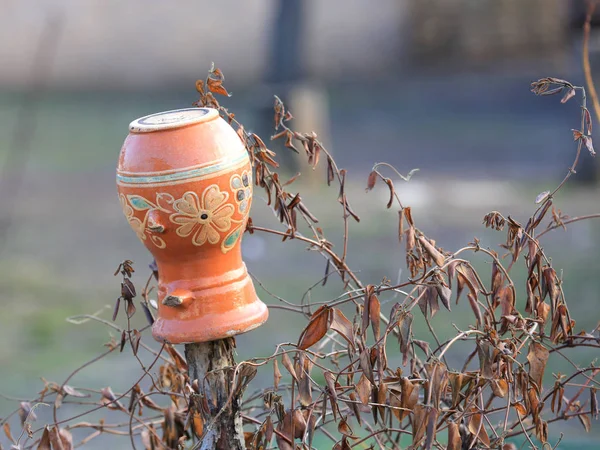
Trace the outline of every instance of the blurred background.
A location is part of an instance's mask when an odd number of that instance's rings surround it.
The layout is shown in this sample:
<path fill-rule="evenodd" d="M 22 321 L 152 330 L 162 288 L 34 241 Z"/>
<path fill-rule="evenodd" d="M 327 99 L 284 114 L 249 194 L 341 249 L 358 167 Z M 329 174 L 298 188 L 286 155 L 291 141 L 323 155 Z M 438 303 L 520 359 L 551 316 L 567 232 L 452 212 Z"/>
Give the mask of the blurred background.
<path fill-rule="evenodd" d="M 584 86 L 582 67 L 582 28 L 587 4 L 577 0 L 271 0 L 213 2 L 135 0 L 0 0 L 0 381 L 0 418 L 19 405 L 7 397 L 31 398 L 44 387 L 40 377 L 60 382 L 73 370 L 102 351 L 113 330 L 95 322 L 78 325 L 65 321 L 68 316 L 97 313 L 108 321 L 121 286 L 112 273 L 122 259 L 134 260 L 138 292 L 145 283 L 151 258 L 122 217 L 115 186 L 115 165 L 130 121 L 146 114 L 190 106 L 197 98 L 194 81 L 205 76 L 213 61 L 225 74 L 225 86 L 234 96 L 218 99 L 249 129 L 268 139 L 271 134 L 273 95 L 281 96 L 294 115 L 293 129 L 317 132 L 340 166 L 348 170 L 349 198 L 362 222 L 350 226 L 349 262 L 365 283 L 377 284 L 384 278 L 405 280 L 404 253 L 397 240 L 397 210 L 386 210 L 388 190 L 379 186 L 365 194 L 366 178 L 375 162 L 387 161 L 403 173 L 420 168 L 409 184 L 395 179 L 403 204 L 411 206 L 417 225 L 447 251 L 458 249 L 478 236 L 483 244 L 497 250 L 505 235 L 484 230 L 480 220 L 493 209 L 524 223 L 535 208 L 534 199 L 539 192 L 553 189 L 563 178 L 576 153 L 570 129 L 579 127 L 579 97 L 562 106 L 557 97 L 535 97 L 529 90 L 530 82 L 550 75 Z M 578 330 L 594 328 L 598 322 L 600 233 L 597 222 L 581 222 L 544 238 L 544 246 L 565 279 L 564 289 Z M 243 244 L 247 266 L 269 291 L 296 303 L 323 275 L 325 261 L 299 244 L 257 234 L 245 236 Z M 335 188 L 326 189 L 324 167 L 313 171 L 276 141 L 273 146 L 286 174 L 303 173 L 289 190 L 298 190 L 332 242 L 341 243 L 343 226 Z M 238 339 L 238 359 L 269 355 L 277 342 L 295 342 L 306 321 L 274 309 L 267 325 Z M 598 212 L 598 167 L 586 152 L 572 183 L 557 197 L 555 205 L 570 216 Z M 77 375 L 70 384 L 100 388 L 110 385 L 116 393 L 129 387 L 141 372 L 138 364 L 126 350 Z M 569 437 L 559 448 L 597 448 L 578 422 L 572 421 L 550 428 L 555 439 L 561 431 Z M 465 303 L 448 313 L 441 312 L 432 320 L 442 339 L 454 332 L 452 325 L 468 326 Z M 251 215 L 255 225 L 280 227 L 258 191 Z M 593 26 L 590 43 L 592 72 L 600 75 L 600 32 Z M 321 302 L 341 294 L 342 286 L 333 282 L 310 295 Z M 573 370 L 568 363 L 556 359 L 545 373 Z M 575 363 L 583 364 L 598 356 L 584 350 L 573 355 Z M 476 266 L 488 274 L 488 261 L 476 256 Z M 278 303 L 265 290 L 258 290 L 265 303 Z M 133 325 L 141 328 L 146 320 L 138 313 Z M 395 300 L 391 297 L 382 299 L 388 312 Z M 270 384 L 270 369 L 257 383 Z M 100 441 L 85 448 L 107 448 Z"/>

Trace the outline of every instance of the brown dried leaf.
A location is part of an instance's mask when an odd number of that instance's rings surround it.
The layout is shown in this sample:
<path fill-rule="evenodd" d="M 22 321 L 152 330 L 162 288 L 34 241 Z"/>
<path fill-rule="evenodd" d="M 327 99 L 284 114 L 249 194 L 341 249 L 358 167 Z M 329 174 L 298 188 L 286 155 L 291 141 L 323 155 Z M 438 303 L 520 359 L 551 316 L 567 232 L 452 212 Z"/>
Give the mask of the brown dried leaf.
<path fill-rule="evenodd" d="M 579 415 L 577 416 L 579 420 L 583 426 L 585 430 L 585 431 L 589 433 L 591 430 L 591 419 L 589 415 L 585 414 L 583 415 Z"/>
<path fill-rule="evenodd" d="M 550 191 L 544 191 L 537 195 L 535 201 L 536 204 L 539 204 L 546 200 L 550 194 Z"/>
<path fill-rule="evenodd" d="M 64 385 L 63 387 L 62 385 L 62 390 L 65 395 L 69 395 L 73 397 L 82 398 L 89 397 L 89 394 L 85 394 L 68 385 Z"/>
<path fill-rule="evenodd" d="M 462 450 L 462 439 L 460 435 L 459 429 L 459 425 L 455 422 L 448 422 L 448 441 L 447 450 Z"/>
<path fill-rule="evenodd" d="M 551 403 L 551 411 L 558 414 L 562 408 L 563 399 L 564 395 L 564 388 L 557 380 L 553 393 Z"/>
<path fill-rule="evenodd" d="M 115 321 L 118 315 L 118 314 L 120 307 L 121 297 L 117 298 L 113 312 L 112 320 Z"/>
<path fill-rule="evenodd" d="M 343 435 L 352 438 L 354 438 L 354 434 L 351 428 L 345 418 L 342 418 L 338 423 L 338 432 Z"/>
<path fill-rule="evenodd" d="M 417 289 L 418 296 L 416 301 L 424 317 L 427 318 L 427 314 L 429 303 L 429 297 L 428 286 L 424 287 L 420 285 Z"/>
<path fill-rule="evenodd" d="M 221 82 L 210 79 L 209 79 L 207 84 L 210 91 L 214 93 L 215 93 L 229 97 L 230 95 L 224 87 L 223 87 Z"/>
<path fill-rule="evenodd" d="M 106 387 L 101 390 L 101 403 L 110 409 L 117 409 L 124 410 L 123 406 L 118 402 L 115 395 L 110 387 Z"/>
<path fill-rule="evenodd" d="M 562 341 L 572 334 L 571 331 L 575 324 L 574 321 L 569 322 L 568 316 L 568 312 L 567 308 L 565 304 L 561 304 L 555 309 L 551 332 L 551 340 L 555 343 Z"/>
<path fill-rule="evenodd" d="M 186 361 L 180 353 L 171 345 L 165 345 L 165 349 L 173 360 L 179 372 L 188 372 L 188 366 Z"/>
<path fill-rule="evenodd" d="M 32 408 L 31 404 L 28 402 L 21 402 L 18 414 L 20 418 L 21 423 L 21 427 L 25 427 L 26 422 L 32 422 L 38 419 L 34 411 L 35 407 Z"/>
<path fill-rule="evenodd" d="M 134 356 L 135 354 L 136 356 L 138 352 L 141 339 L 141 334 L 139 330 L 135 329 L 134 329 L 130 338 L 131 338 L 131 343 Z"/>
<path fill-rule="evenodd" d="M 134 409 L 137 404 L 138 404 L 138 400 L 140 396 L 142 393 L 141 389 L 139 386 L 139 384 L 135 384 L 132 389 L 131 392 L 129 404 L 127 411 L 131 413 Z"/>
<path fill-rule="evenodd" d="M 542 345 L 534 341 L 530 344 L 527 359 L 529 362 L 529 375 L 532 381 L 536 384 L 538 389 L 541 391 L 543 376 L 549 355 L 549 351 Z"/>
<path fill-rule="evenodd" d="M 51 450 L 51 446 L 49 434 L 49 430 L 48 426 L 46 426 L 43 432 L 38 445 L 37 450 Z"/>
<path fill-rule="evenodd" d="M 330 309 L 324 305 L 317 309 L 311 317 L 309 323 L 302 332 L 299 340 L 298 347 L 303 350 L 308 348 L 316 343 L 325 336 L 328 330 L 329 315 Z"/>
<path fill-rule="evenodd" d="M 332 448 L 332 450 L 350 450 L 352 449 L 349 443 L 348 442 L 348 438 L 345 436 L 344 436 L 341 441 L 335 444 Z"/>
<path fill-rule="evenodd" d="M 520 402 L 517 402 L 513 404 L 513 406 L 519 415 L 524 417 L 525 416 L 527 415 L 527 410 L 525 406 Z"/>
<path fill-rule="evenodd" d="M 394 416 L 400 421 L 401 419 L 401 415 L 402 409 L 398 409 L 402 407 L 401 401 L 399 397 L 399 396 L 392 391 L 390 394 L 389 401 L 389 405 L 393 408 L 390 408 Z"/>
<path fill-rule="evenodd" d="M 412 214 L 411 207 L 405 207 L 403 210 L 405 218 L 410 227 L 414 227 L 414 223 L 412 218 Z"/>
<path fill-rule="evenodd" d="M 466 279 L 463 274 L 459 272 L 458 271 L 456 275 L 457 285 L 457 289 L 456 304 L 458 304 L 461 295 L 463 291 L 466 284 Z"/>
<path fill-rule="evenodd" d="M 494 305 L 499 304 L 501 307 L 501 315 L 504 317 L 513 314 L 515 302 L 514 293 L 510 286 L 505 286 L 498 291 L 498 295 L 494 300 Z M 501 335 L 506 332 L 508 328 L 508 322 L 505 320 L 503 320 L 502 328 L 500 331 Z"/>
<path fill-rule="evenodd" d="M 265 421 L 264 428 L 264 437 L 265 435 L 264 441 L 267 446 L 269 446 L 272 439 L 273 433 L 274 435 L 274 426 L 271 417 L 269 415 Z"/>
<path fill-rule="evenodd" d="M 452 399 L 452 408 L 456 407 L 460 401 L 460 393 L 465 383 L 465 376 L 463 373 L 449 372 L 449 383 L 451 387 Z"/>
<path fill-rule="evenodd" d="M 436 287 L 439 297 L 442 302 L 442 303 L 446 308 L 449 312 L 451 309 L 451 305 L 450 307 L 452 293 L 451 289 L 447 286 L 443 284 L 437 284 Z"/>
<path fill-rule="evenodd" d="M 372 385 L 364 373 L 361 376 L 361 377 L 355 387 L 356 392 L 362 404 L 366 406 L 369 402 L 371 395 Z"/>
<path fill-rule="evenodd" d="M 59 436 L 64 450 L 73 450 L 74 446 L 73 445 L 73 440 L 72 435 L 68 430 L 64 429 L 60 429 L 59 432 Z"/>
<path fill-rule="evenodd" d="M 66 450 L 63 445 L 61 437 L 59 433 L 58 426 L 57 428 L 56 426 L 49 429 L 49 439 L 51 443 L 52 447 L 53 450 Z"/>
<path fill-rule="evenodd" d="M 362 421 L 359 406 L 357 403 L 357 397 L 354 392 L 350 392 L 349 395 L 349 399 L 352 401 L 348 403 L 353 412 L 356 418 L 359 425 L 360 426 L 362 426 Z"/>
<path fill-rule="evenodd" d="M 390 196 L 388 202 L 386 206 L 389 210 L 393 204 L 393 202 L 395 194 L 394 186 L 392 180 L 388 178 L 384 178 L 384 180 L 388 187 L 390 192 Z"/>
<path fill-rule="evenodd" d="M 424 365 L 429 379 L 429 389 L 431 389 L 431 402 L 434 408 L 438 408 L 447 388 L 449 379 L 446 365 L 442 362 L 438 362 L 434 363 L 428 363 Z"/>
<path fill-rule="evenodd" d="M 426 432 L 428 419 L 428 409 L 425 405 L 421 404 L 417 404 L 414 408 L 412 419 L 412 432 L 413 436 L 412 445 L 413 448 L 418 448 L 421 444 Z"/>
<path fill-rule="evenodd" d="M 136 312 L 136 308 L 134 304 L 133 300 L 126 300 L 126 311 L 127 317 L 131 319 L 135 313 Z"/>
<path fill-rule="evenodd" d="M 495 380 L 491 380 L 491 387 L 494 394 L 498 397 L 503 398 L 507 395 L 509 387 L 507 380 L 503 379 L 493 379 Z"/>
<path fill-rule="evenodd" d="M 282 377 L 282 375 L 279 369 L 277 359 L 273 359 L 273 365 L 274 379 L 273 384 L 275 392 L 278 388 L 279 383 Z"/>
<path fill-rule="evenodd" d="M 425 236 L 419 236 L 418 239 L 421 243 L 433 261 L 439 266 L 443 266 L 445 259 L 444 257 L 429 241 Z"/>
<path fill-rule="evenodd" d="M 136 296 L 136 292 L 135 288 L 133 284 L 129 278 L 124 278 L 121 284 L 121 295 L 123 299 L 127 300 L 131 300 Z"/>
<path fill-rule="evenodd" d="M 151 399 L 151 397 L 147 396 L 143 396 L 140 398 L 140 402 L 145 406 L 153 410 L 161 412 L 164 412 L 164 408 L 160 406 Z"/>
<path fill-rule="evenodd" d="M 431 352 L 430 350 L 430 346 L 428 342 L 421 340 L 413 339 L 413 341 L 412 342 L 424 352 L 426 356 L 430 357 L 429 356 Z"/>
<path fill-rule="evenodd" d="M 431 317 L 432 319 L 439 310 L 438 295 L 438 291 L 435 286 L 426 286 L 426 292 L 425 297 L 430 311 Z M 427 319 L 426 313 L 426 309 L 423 313 Z"/>
<path fill-rule="evenodd" d="M 302 406 L 309 406 L 312 402 L 311 383 L 310 374 L 312 367 L 312 363 L 308 357 L 307 359 L 302 352 L 298 357 L 296 363 L 296 372 L 298 375 L 298 393 L 299 401 Z"/>
<path fill-rule="evenodd" d="M 373 372 L 373 367 L 371 361 L 370 353 L 368 349 L 364 349 L 361 353 L 359 357 L 359 366 L 363 372 L 363 373 L 373 385 L 375 384 Z"/>
<path fill-rule="evenodd" d="M 413 226 L 409 226 L 405 233 L 406 235 L 406 246 L 405 244 L 406 252 L 407 254 L 411 252 L 414 248 L 416 244 L 415 234 L 415 230 Z"/>
<path fill-rule="evenodd" d="M 337 393 L 336 388 L 335 375 L 332 373 L 328 371 L 324 371 L 323 373 L 329 392 L 335 401 L 337 401 Z"/>
<path fill-rule="evenodd" d="M 298 377 L 291 361 L 287 353 L 282 354 L 282 363 L 287 370 L 295 381 L 298 382 Z"/>
<path fill-rule="evenodd" d="M 479 290 L 477 287 L 478 285 L 477 278 L 474 273 L 472 268 L 464 264 L 457 265 L 457 272 L 464 277 L 464 282 L 474 296 L 477 297 Z M 458 274 L 457 279 L 458 281 Z M 457 299 L 458 302 L 458 296 Z"/>
<path fill-rule="evenodd" d="M 562 104 L 566 103 L 569 100 L 575 96 L 575 89 L 571 88 L 569 88 L 562 98 L 561 101 Z"/>
<path fill-rule="evenodd" d="M 290 440 L 302 438 L 306 430 L 307 425 L 305 417 L 301 411 L 297 409 L 292 414 L 290 410 L 287 411 L 283 420 L 283 421 L 278 424 L 277 429 Z M 293 448 L 286 440 L 280 439 L 280 434 L 276 435 L 277 443 L 280 449 L 291 449 Z M 292 438 L 292 428 L 293 430 L 293 439 Z M 287 444 L 287 447 L 281 444 Z"/>
<path fill-rule="evenodd" d="M 299 153 L 298 151 L 293 144 L 293 134 L 291 131 L 287 131 L 286 134 L 286 138 L 285 147 L 286 147 L 292 150 L 297 153 Z"/>
<path fill-rule="evenodd" d="M 335 331 L 346 340 L 353 350 L 355 348 L 354 341 L 354 337 L 353 326 L 351 322 L 345 317 L 341 310 L 334 308 L 330 308 L 330 319 L 329 328 Z"/>
<path fill-rule="evenodd" d="M 413 314 L 407 311 L 403 311 L 399 314 L 398 325 L 399 331 L 398 336 L 400 351 L 403 356 L 403 365 L 407 364 L 410 347 L 412 328 Z"/>
<path fill-rule="evenodd" d="M 588 109 L 586 108 L 584 109 L 585 123 L 586 127 L 588 136 L 591 136 L 592 132 L 592 122 L 590 113 Z"/>
<path fill-rule="evenodd" d="M 369 317 L 371 322 L 371 326 L 373 330 L 375 340 L 378 341 L 380 337 L 380 302 L 377 296 L 373 294 L 370 299 L 369 304 Z"/>
<path fill-rule="evenodd" d="M 482 414 L 478 412 L 476 408 L 472 407 L 471 410 L 472 414 L 467 418 L 468 426 L 469 431 L 483 444 L 488 447 L 490 446 L 490 440 L 484 425 L 483 424 Z"/>
<path fill-rule="evenodd" d="M 538 318 L 540 318 L 545 325 L 550 312 L 550 305 L 544 302 L 539 302 L 536 309 Z"/>
<path fill-rule="evenodd" d="M 542 275 L 542 301 L 548 294 L 550 297 L 552 309 L 553 310 L 556 308 L 560 293 L 558 285 L 559 281 L 555 270 L 551 267 L 547 266 L 543 268 Z"/>
<path fill-rule="evenodd" d="M 374 295 L 374 286 L 370 284 L 365 287 L 365 298 L 364 305 L 362 313 L 361 328 L 363 335 L 365 335 L 369 325 L 370 319 L 369 314 L 371 297 Z"/>
<path fill-rule="evenodd" d="M 64 394 L 62 392 L 58 392 L 60 393 L 57 393 L 54 403 L 55 408 L 58 409 L 62 406 L 62 402 L 64 398 Z"/>
<path fill-rule="evenodd" d="M 480 372 L 482 377 L 489 379 L 493 377 L 493 371 L 492 367 L 493 361 L 493 355 L 494 349 L 493 345 L 486 341 L 482 340 L 477 340 L 477 351 L 479 359 L 480 365 Z"/>
<path fill-rule="evenodd" d="M 448 283 L 450 288 L 452 288 L 452 281 L 456 276 L 456 268 L 460 262 L 455 260 L 449 262 L 446 267 L 447 267 Z"/>
<path fill-rule="evenodd" d="M 5 422 L 3 426 L 3 430 L 8 439 L 14 444 L 16 445 L 16 442 L 12 435 L 10 425 L 8 422 Z"/>
<path fill-rule="evenodd" d="M 538 439 L 543 443 L 547 443 L 548 437 L 548 426 L 546 421 L 540 419 L 536 422 L 535 427 L 535 434 Z"/>
<path fill-rule="evenodd" d="M 257 374 L 257 370 L 256 366 L 245 364 L 239 369 L 235 387 L 234 388 L 234 395 L 241 396 L 241 393 L 245 390 L 247 386 Z"/>
<path fill-rule="evenodd" d="M 330 186 L 332 181 L 334 181 L 335 177 L 334 163 L 331 157 L 328 156 L 327 159 L 327 172 L 326 170 L 327 176 L 327 185 Z"/>
<path fill-rule="evenodd" d="M 401 410 L 399 420 L 402 421 L 410 412 L 409 410 L 413 410 L 418 401 L 419 396 L 419 392 L 418 385 L 412 383 L 407 377 L 403 377 L 400 382 L 401 384 L 401 407 L 408 410 Z"/>
<path fill-rule="evenodd" d="M 427 418 L 426 438 L 424 446 L 424 450 L 430 450 L 435 440 L 436 431 L 437 427 L 437 421 L 439 413 L 439 409 L 435 408 L 428 407 L 429 410 Z"/>
<path fill-rule="evenodd" d="M 382 405 L 386 405 L 387 393 L 387 387 L 385 383 L 381 382 L 377 388 L 377 395 L 376 402 Z M 386 406 L 378 406 L 376 409 L 381 419 L 381 423 L 385 423 L 385 418 Z"/>
<path fill-rule="evenodd" d="M 127 341 L 127 330 L 123 330 L 121 334 L 120 347 L 120 352 L 123 352 L 125 346 Z"/>
<path fill-rule="evenodd" d="M 477 326 L 479 327 L 484 323 L 482 314 L 478 303 L 474 295 L 470 293 L 467 295 L 469 303 L 477 321 Z"/>
<path fill-rule="evenodd" d="M 376 171 L 371 171 L 368 177 L 367 184 L 367 188 L 364 190 L 367 192 L 373 189 L 376 183 L 378 176 Z"/>
<path fill-rule="evenodd" d="M 403 213 L 400 209 L 399 214 L 398 234 L 398 235 L 399 242 L 401 243 L 402 241 L 402 237 L 404 233 L 404 228 Z"/>
<path fill-rule="evenodd" d="M 583 139 L 584 144 L 591 156 L 595 156 L 596 154 L 595 150 L 594 150 L 591 136 L 584 136 Z"/>

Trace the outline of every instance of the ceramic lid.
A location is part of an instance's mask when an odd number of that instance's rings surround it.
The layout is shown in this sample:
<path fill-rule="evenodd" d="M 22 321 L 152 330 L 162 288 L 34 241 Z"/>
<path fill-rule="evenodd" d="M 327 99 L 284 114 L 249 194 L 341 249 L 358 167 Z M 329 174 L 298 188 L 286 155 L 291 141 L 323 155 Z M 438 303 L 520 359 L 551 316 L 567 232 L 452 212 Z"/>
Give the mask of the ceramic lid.
<path fill-rule="evenodd" d="M 136 133 L 142 133 L 158 131 L 177 128 L 200 123 L 212 120 L 219 116 L 218 111 L 211 108 L 187 108 L 156 113 L 139 118 L 130 123 L 129 130 Z"/>

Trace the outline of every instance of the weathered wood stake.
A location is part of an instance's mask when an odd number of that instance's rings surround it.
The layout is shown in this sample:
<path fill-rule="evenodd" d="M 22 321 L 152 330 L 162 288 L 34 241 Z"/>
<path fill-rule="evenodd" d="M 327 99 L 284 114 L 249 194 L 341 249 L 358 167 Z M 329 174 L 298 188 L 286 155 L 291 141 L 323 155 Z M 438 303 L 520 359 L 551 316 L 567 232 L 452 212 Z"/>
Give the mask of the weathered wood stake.
<path fill-rule="evenodd" d="M 188 372 L 191 382 L 197 379 L 201 394 L 206 400 L 203 404 L 208 404 L 208 411 L 200 407 L 204 424 L 203 439 L 197 448 L 201 450 L 245 450 L 241 413 L 241 401 L 240 394 L 231 395 L 232 389 L 233 368 L 235 364 L 233 355 L 235 344 L 235 338 L 227 338 L 208 342 L 188 344 L 185 345 L 185 355 L 188 365 Z"/>

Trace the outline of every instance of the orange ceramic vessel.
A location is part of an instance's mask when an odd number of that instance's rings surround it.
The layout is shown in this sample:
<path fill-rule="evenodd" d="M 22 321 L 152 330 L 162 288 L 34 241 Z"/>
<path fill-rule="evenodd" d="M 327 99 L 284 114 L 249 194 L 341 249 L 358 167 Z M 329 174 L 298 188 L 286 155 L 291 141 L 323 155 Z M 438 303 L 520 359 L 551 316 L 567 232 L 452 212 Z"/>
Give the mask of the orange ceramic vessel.
<path fill-rule="evenodd" d="M 155 258 L 159 270 L 158 317 L 151 329 L 156 340 L 177 343 L 204 342 L 228 337 L 256 328 L 267 320 L 268 308 L 258 298 L 241 256 L 240 241 L 245 228 L 252 199 L 252 170 L 247 151 L 235 131 L 221 118 L 216 110 L 208 108 L 195 108 L 164 112 L 140 118 L 130 124 L 130 132 L 122 147 L 117 170 L 117 187 L 124 214 L 138 237 Z"/>

